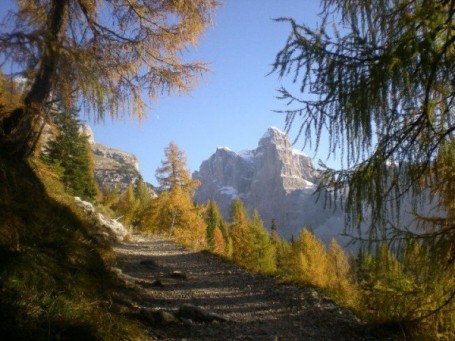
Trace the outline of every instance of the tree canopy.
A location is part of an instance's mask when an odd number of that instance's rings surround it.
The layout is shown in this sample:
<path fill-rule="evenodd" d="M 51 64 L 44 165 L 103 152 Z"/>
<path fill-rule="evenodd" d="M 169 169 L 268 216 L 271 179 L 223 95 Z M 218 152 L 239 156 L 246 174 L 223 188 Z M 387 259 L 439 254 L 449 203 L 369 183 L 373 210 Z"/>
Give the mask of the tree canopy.
<path fill-rule="evenodd" d="M 346 162 L 342 170 L 325 169 L 321 187 L 337 191 L 350 188 L 346 204 L 348 226 L 358 227 L 369 219 L 369 240 L 403 240 L 412 236 L 432 243 L 434 253 L 442 248 L 446 259 L 449 252 L 453 261 L 455 255 L 454 164 L 455 142 L 455 85 L 453 76 L 455 71 L 455 36 L 454 23 L 455 5 L 453 1 L 402 0 L 398 1 L 383 0 L 356 1 L 352 0 L 323 0 L 322 22 L 316 30 L 288 18 L 278 19 L 291 24 L 291 33 L 284 48 L 277 55 L 273 70 L 283 77 L 290 76 L 299 87 L 300 95 L 283 88 L 279 91 L 290 106 L 285 112 L 288 132 L 292 125 L 299 124 L 299 135 L 307 142 L 315 139 L 317 148 L 324 130 L 328 130 L 330 143 L 329 156 L 341 150 L 342 157 Z M 422 208 L 429 203 L 428 197 L 433 199 L 433 205 L 440 211 L 420 219 L 420 224 L 429 234 L 415 234 L 400 224 L 400 206 L 404 200 L 412 202 L 414 212 L 422 214 Z"/>
<path fill-rule="evenodd" d="M 0 33 L 0 59 L 5 73 L 6 65 L 17 76 L 25 78 L 28 84 L 23 99 L 24 110 L 1 114 L 9 117 L 0 122 L 4 146 L 18 149 L 17 154 L 24 154 L 23 146 L 7 145 L 6 141 L 32 140 L 39 132 L 36 127 L 40 120 L 33 120 L 38 116 L 43 117 L 48 103 L 58 101 L 65 105 L 81 104 L 97 118 L 103 118 L 106 112 L 115 117 L 122 113 L 133 113 L 140 118 L 144 113 L 145 105 L 143 93 L 153 98 L 162 93 L 174 90 L 185 92 L 191 88 L 199 75 L 206 70 L 205 64 L 200 62 L 185 62 L 181 53 L 186 47 L 196 45 L 198 37 L 210 22 L 214 10 L 218 4 L 216 0 L 193 0 L 189 1 L 171 0 L 158 1 L 144 0 L 56 0 L 24 1 L 16 0 L 14 9 L 3 15 Z"/>

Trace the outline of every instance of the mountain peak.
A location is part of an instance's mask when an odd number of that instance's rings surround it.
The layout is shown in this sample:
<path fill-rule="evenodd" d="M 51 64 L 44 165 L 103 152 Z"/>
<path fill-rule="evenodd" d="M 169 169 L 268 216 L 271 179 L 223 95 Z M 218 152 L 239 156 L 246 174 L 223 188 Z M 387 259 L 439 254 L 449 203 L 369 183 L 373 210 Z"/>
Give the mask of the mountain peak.
<path fill-rule="evenodd" d="M 219 146 L 216 151 L 219 152 L 217 151 L 222 151 L 230 153 L 234 152 L 228 147 L 224 146 Z"/>
<path fill-rule="evenodd" d="M 268 128 L 266 132 L 263 136 L 262 139 L 270 139 L 274 138 L 278 136 L 283 137 L 281 136 L 286 136 L 286 133 L 276 127 L 272 126 L 273 127 Z"/>
<path fill-rule="evenodd" d="M 293 235 L 297 235 L 299 230 L 303 226 L 308 226 L 316 229 L 324 224 L 326 220 L 333 217 L 336 221 L 336 227 L 343 228 L 337 219 L 341 213 L 331 214 L 323 211 L 324 205 L 323 200 L 316 203 L 316 196 L 312 195 L 317 187 L 317 179 L 318 171 L 314 169 L 311 159 L 298 150 L 293 150 L 286 133 L 272 126 L 266 132 L 260 140 L 257 148 L 252 150 L 244 150 L 237 152 L 226 152 L 225 148 L 217 150 L 210 158 L 202 163 L 198 171 L 194 172 L 193 177 L 201 181 L 201 185 L 197 190 L 193 200 L 202 204 L 211 199 L 216 201 L 226 219 L 228 219 L 232 200 L 236 198 L 241 198 L 250 212 L 257 209 L 263 219 L 269 223 L 273 218 L 281 228 L 280 232 L 283 237 L 289 238 Z"/>
<path fill-rule="evenodd" d="M 291 145 L 289 139 L 286 133 L 275 127 L 270 127 L 262 137 L 259 141 L 258 146 L 259 147 L 266 147 L 270 145 L 274 145 L 280 150 L 285 150 L 289 149 L 290 151 Z"/>

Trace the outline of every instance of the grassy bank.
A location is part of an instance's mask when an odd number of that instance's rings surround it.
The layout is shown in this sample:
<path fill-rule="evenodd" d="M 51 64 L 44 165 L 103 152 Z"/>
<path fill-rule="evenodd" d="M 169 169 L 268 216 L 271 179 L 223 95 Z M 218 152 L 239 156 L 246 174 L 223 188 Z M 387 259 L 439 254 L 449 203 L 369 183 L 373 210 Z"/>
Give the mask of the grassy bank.
<path fill-rule="evenodd" d="M 95 240 L 89 232 L 93 227 L 94 222 L 85 217 L 72 203 L 72 198 L 65 193 L 62 186 L 55 178 L 50 171 L 40 164 L 27 164 L 4 159 L 0 159 L 0 333 L 5 340 L 42 340 L 46 339 L 85 340 L 124 340 L 145 338 L 137 324 L 124 318 L 113 309 L 112 294 L 121 288 L 114 276 L 107 270 L 114 260 L 109 247 Z"/>

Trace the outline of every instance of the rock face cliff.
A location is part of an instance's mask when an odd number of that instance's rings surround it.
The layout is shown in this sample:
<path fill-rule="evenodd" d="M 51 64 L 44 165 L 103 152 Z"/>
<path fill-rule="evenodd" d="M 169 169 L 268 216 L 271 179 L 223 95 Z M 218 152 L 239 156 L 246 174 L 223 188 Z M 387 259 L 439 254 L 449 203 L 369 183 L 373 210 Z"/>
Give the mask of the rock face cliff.
<path fill-rule="evenodd" d="M 230 203 L 237 197 L 241 198 L 250 211 L 257 209 L 264 221 L 266 226 L 270 226 L 271 220 L 275 219 L 278 226 L 278 230 L 282 237 L 289 239 L 292 235 L 297 236 L 302 227 L 309 227 L 322 239 L 328 243 L 333 236 L 344 242 L 340 234 L 344 226 L 342 211 L 324 207 L 324 194 L 319 201 L 314 193 L 316 189 L 318 172 L 313 166 L 311 158 L 300 151 L 293 149 L 286 134 L 276 128 L 270 128 L 260 140 L 256 149 L 236 153 L 225 147 L 218 148 L 212 156 L 201 164 L 199 171 L 194 173 L 193 177 L 201 182 L 194 199 L 201 204 L 211 198 L 217 202 L 225 218 L 229 217 Z"/>
<path fill-rule="evenodd" d="M 115 149 L 99 144 L 92 144 L 91 147 L 94 155 L 95 171 L 95 175 L 98 185 L 102 188 L 107 184 L 111 189 L 117 187 L 122 193 L 131 183 L 135 184 L 142 178 L 139 169 L 138 161 L 134 155 L 120 150 Z"/>
<path fill-rule="evenodd" d="M 102 189 L 107 185 L 111 189 L 117 187 L 121 193 L 125 191 L 129 184 L 135 184 L 142 179 L 142 176 L 139 169 L 139 163 L 135 155 L 130 153 L 95 143 L 94 133 L 88 125 L 81 125 L 81 134 L 86 135 L 91 146 L 93 154 L 95 169 L 95 175 L 96 181 L 100 189 Z M 152 186 L 149 185 L 150 194 L 156 195 Z"/>

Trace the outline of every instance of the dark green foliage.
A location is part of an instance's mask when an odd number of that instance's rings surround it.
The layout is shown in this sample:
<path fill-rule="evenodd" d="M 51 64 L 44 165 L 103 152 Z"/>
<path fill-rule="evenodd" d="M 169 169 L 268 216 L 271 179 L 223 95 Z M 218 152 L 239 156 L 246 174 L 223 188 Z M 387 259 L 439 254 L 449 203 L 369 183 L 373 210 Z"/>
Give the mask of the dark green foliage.
<path fill-rule="evenodd" d="M 220 211 L 215 201 L 210 200 L 207 204 L 207 208 L 204 215 L 204 219 L 207 226 L 207 237 L 206 237 L 209 250 L 213 251 L 215 246 L 215 233 L 216 229 L 220 229 L 220 230 L 225 236 L 225 231 L 223 219 Z"/>
<path fill-rule="evenodd" d="M 54 116 L 54 123 L 58 131 L 56 139 L 49 142 L 43 159 L 49 164 L 53 166 L 60 175 L 61 180 L 69 192 L 86 200 L 92 200 L 96 194 L 96 187 L 94 177 L 93 161 L 90 146 L 86 137 L 80 133 L 80 123 L 77 118 L 77 112 L 73 110 L 69 110 Z"/>
<path fill-rule="evenodd" d="M 276 245 L 280 243 L 280 237 L 278 231 L 278 227 L 277 227 L 275 219 L 272 219 L 271 226 L 270 231 L 271 229 L 271 235 L 272 243 Z"/>

